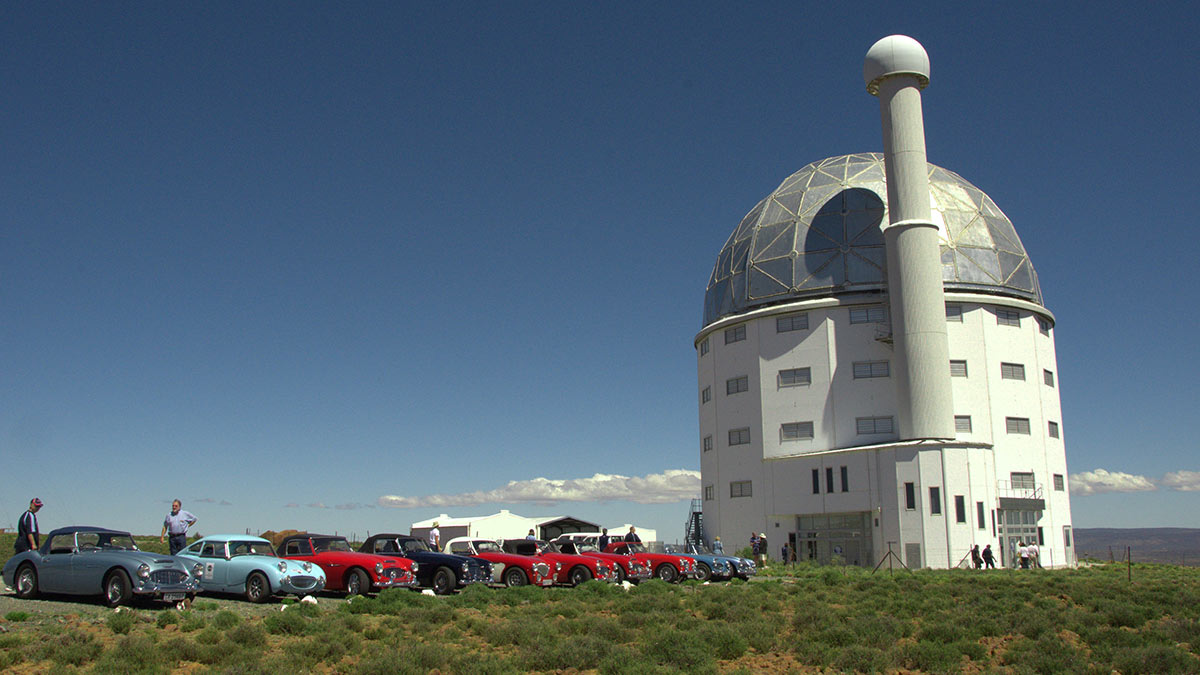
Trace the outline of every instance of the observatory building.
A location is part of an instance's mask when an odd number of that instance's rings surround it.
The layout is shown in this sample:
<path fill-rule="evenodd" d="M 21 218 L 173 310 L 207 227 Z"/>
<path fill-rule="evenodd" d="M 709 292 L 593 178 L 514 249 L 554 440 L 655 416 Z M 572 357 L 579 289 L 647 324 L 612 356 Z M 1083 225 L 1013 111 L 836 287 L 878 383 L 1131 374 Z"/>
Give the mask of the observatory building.
<path fill-rule="evenodd" d="M 1037 274 L 1012 224 L 990 197 L 954 172 L 926 162 L 920 92 L 929 82 L 929 58 L 912 38 L 891 35 L 872 46 L 863 69 L 868 91 L 880 98 L 885 152 L 847 155 L 814 162 L 788 177 L 741 220 L 719 253 L 706 289 L 703 327 L 696 337 L 704 538 L 722 537 L 726 548 L 745 545 L 752 532 L 766 532 L 773 559 L 789 543 L 797 559 L 874 566 L 891 555 L 911 568 L 947 568 L 970 562 L 969 549 L 991 545 L 998 564 L 1014 566 L 1018 542 L 1037 542 L 1042 566 L 1072 565 L 1074 553 L 1054 337 L 1055 318 L 1044 305 Z"/>

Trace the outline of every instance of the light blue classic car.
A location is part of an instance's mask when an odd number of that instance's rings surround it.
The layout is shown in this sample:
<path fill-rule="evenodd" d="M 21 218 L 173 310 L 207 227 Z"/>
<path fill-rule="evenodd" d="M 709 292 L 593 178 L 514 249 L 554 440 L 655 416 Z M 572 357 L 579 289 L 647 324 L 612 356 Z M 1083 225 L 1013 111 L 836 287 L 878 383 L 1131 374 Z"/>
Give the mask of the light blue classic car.
<path fill-rule="evenodd" d="M 753 560 L 736 556 L 715 553 L 705 545 L 688 544 L 684 545 L 678 545 L 683 552 L 698 559 L 708 556 L 728 562 L 733 572 L 725 578 L 738 577 L 746 580 L 757 573 L 756 565 Z"/>
<path fill-rule="evenodd" d="M 126 604 L 134 595 L 169 602 L 189 602 L 200 589 L 199 577 L 203 567 L 167 555 L 140 551 L 129 533 L 100 527 L 72 526 L 51 531 L 38 550 L 22 552 L 9 559 L 3 569 L 3 580 L 22 598 L 36 597 L 40 592 L 76 595 L 102 595 L 109 606 Z"/>
<path fill-rule="evenodd" d="M 212 535 L 196 541 L 180 552 L 177 557 L 202 566 L 204 572 L 201 584 L 206 591 L 241 594 L 250 602 L 262 602 L 277 594 L 304 595 L 317 593 L 325 587 L 326 575 L 320 566 L 308 561 L 301 562 L 278 557 L 270 542 L 264 538 L 247 535 Z"/>

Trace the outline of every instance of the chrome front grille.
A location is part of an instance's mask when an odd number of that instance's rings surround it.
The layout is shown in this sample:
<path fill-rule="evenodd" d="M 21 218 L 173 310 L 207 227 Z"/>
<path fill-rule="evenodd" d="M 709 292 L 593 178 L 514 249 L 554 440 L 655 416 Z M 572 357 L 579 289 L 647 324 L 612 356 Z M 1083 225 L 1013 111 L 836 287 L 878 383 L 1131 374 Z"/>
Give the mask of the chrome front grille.
<path fill-rule="evenodd" d="M 180 570 L 170 569 L 162 570 L 153 571 L 150 576 L 150 580 L 156 584 L 165 585 L 171 585 L 184 583 L 188 577 L 186 573 Z"/>
<path fill-rule="evenodd" d="M 317 580 L 316 577 L 312 576 L 297 575 L 291 577 L 291 582 L 294 587 L 299 588 L 309 588 L 315 585 Z"/>

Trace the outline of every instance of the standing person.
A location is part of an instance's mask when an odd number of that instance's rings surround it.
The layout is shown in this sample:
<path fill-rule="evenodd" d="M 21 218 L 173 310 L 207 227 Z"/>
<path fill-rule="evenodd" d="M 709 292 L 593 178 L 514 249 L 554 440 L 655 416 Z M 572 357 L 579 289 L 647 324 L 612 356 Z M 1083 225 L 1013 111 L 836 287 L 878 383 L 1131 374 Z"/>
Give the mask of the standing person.
<path fill-rule="evenodd" d="M 715 538 L 713 544 L 712 549 L 714 553 L 719 555 L 723 555 L 723 545 L 719 536 Z"/>
<path fill-rule="evenodd" d="M 440 551 L 440 535 L 439 522 L 436 520 L 433 524 L 433 528 L 428 532 L 429 546 L 435 551 Z"/>
<path fill-rule="evenodd" d="M 640 537 L 636 533 L 636 528 L 631 525 L 628 533 L 625 535 L 624 540 L 627 542 L 640 543 L 641 541 Z"/>
<path fill-rule="evenodd" d="M 1029 547 L 1022 541 L 1018 541 L 1018 554 L 1020 562 L 1020 569 L 1029 569 L 1030 565 L 1030 554 Z"/>
<path fill-rule="evenodd" d="M 525 538 L 528 541 L 535 541 L 537 538 L 534 529 L 530 529 L 527 534 Z"/>
<path fill-rule="evenodd" d="M 169 535 L 169 547 L 171 555 L 175 555 L 185 547 L 187 542 L 187 530 L 197 522 L 197 518 L 189 512 L 181 510 L 181 500 L 175 499 L 172 503 L 171 512 L 166 516 L 160 536 L 160 543 Z"/>
<path fill-rule="evenodd" d="M 31 500 L 27 511 L 23 512 L 18 520 L 17 535 L 14 545 L 15 554 L 30 550 L 37 550 L 40 544 L 40 532 L 36 515 L 44 503 L 36 497 Z"/>
<path fill-rule="evenodd" d="M 1042 567 L 1040 563 L 1040 549 L 1036 542 L 1037 541 L 1031 541 L 1028 546 L 1031 567 L 1041 569 Z"/>
<path fill-rule="evenodd" d="M 599 536 L 597 544 L 600 552 L 604 552 L 611 540 L 608 534 L 608 528 L 602 528 L 602 534 Z"/>
<path fill-rule="evenodd" d="M 750 539 L 751 558 L 757 562 L 759 558 L 760 544 L 758 533 L 752 531 Z"/>
<path fill-rule="evenodd" d="M 975 569 L 982 569 L 982 560 L 980 550 L 977 544 L 972 547 L 970 554 Z"/>
<path fill-rule="evenodd" d="M 995 563 L 994 554 L 991 548 L 990 544 L 987 544 L 981 554 L 982 559 L 986 566 L 986 569 L 995 569 Z"/>
<path fill-rule="evenodd" d="M 765 532 L 759 535 L 759 552 L 760 564 L 765 566 L 769 552 L 767 537 Z"/>

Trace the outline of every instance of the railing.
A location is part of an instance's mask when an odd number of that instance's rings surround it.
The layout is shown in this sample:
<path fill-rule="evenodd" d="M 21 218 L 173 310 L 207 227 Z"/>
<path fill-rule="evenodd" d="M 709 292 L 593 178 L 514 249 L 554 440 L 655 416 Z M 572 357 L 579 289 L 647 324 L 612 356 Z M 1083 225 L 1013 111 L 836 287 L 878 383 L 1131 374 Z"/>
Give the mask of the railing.
<path fill-rule="evenodd" d="M 1029 499 L 1042 499 L 1044 493 L 1042 484 L 1038 483 L 1031 483 L 1019 481 L 1015 483 L 1007 480 L 999 480 L 997 483 L 997 492 L 999 497 Z"/>

